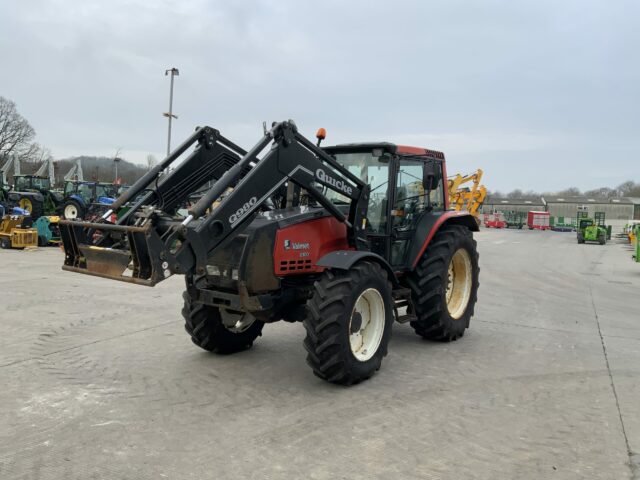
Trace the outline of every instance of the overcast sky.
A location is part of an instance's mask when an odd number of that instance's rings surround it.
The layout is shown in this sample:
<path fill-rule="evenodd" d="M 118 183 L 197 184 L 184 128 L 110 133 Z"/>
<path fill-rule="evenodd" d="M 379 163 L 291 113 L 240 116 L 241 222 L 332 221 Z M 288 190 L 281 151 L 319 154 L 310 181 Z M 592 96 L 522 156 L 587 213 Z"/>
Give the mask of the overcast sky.
<path fill-rule="evenodd" d="M 175 66 L 181 71 L 175 85 L 173 142 L 177 144 L 199 125 L 212 125 L 247 150 L 260 138 L 262 121 L 294 119 L 303 132 L 311 137 L 320 125 L 328 129 L 327 143 L 384 140 L 444 150 L 450 172 L 469 172 L 480 166 L 485 172 L 485 184 L 492 190 L 528 189 L 551 190 L 574 186 L 586 189 L 640 179 L 640 4 L 637 0 L 433 1 L 237 1 L 7 0 L 0 2 L 0 94 L 16 102 L 19 110 L 37 130 L 37 140 L 59 158 L 75 155 L 113 155 L 119 146 L 123 157 L 141 163 L 149 152 L 160 158 L 165 150 L 169 81 L 164 69 Z"/>

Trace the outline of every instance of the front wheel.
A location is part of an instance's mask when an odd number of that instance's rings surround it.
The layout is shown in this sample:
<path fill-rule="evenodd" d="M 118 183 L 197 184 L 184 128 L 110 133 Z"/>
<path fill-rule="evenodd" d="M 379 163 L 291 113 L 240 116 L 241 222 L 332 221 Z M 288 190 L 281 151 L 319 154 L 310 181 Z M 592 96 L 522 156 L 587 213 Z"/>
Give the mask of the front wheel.
<path fill-rule="evenodd" d="M 441 341 L 453 341 L 463 336 L 473 314 L 479 285 L 479 274 L 478 255 L 475 241 L 470 230 L 462 226 L 453 225 L 442 227 L 435 235 L 419 262 L 416 268 L 408 277 L 408 282 L 411 292 L 413 311 L 418 320 L 410 322 L 416 333 L 424 338 Z"/>
<path fill-rule="evenodd" d="M 63 217 L 68 220 L 83 219 L 85 215 L 85 210 L 83 206 L 79 202 L 75 200 L 70 200 L 65 203 L 63 210 Z"/>
<path fill-rule="evenodd" d="M 606 243 L 606 234 L 604 233 L 600 233 L 598 236 L 600 246 L 601 245 L 605 245 Z"/>
<path fill-rule="evenodd" d="M 221 354 L 230 354 L 245 350 L 251 347 L 255 339 L 262 334 L 264 323 L 247 313 L 224 309 L 193 302 L 188 290 L 183 293 L 184 305 L 182 312 L 185 322 L 185 329 L 190 336 L 194 344 L 205 350 Z"/>
<path fill-rule="evenodd" d="M 387 355 L 387 349 L 394 317 L 392 301 L 392 289 L 386 273 L 381 266 L 374 262 L 364 261 L 358 263 L 348 270 L 326 270 L 315 284 L 312 297 L 307 303 L 308 314 L 304 321 L 306 332 L 304 346 L 308 353 L 307 360 L 315 375 L 329 382 L 344 385 L 352 385 L 369 378 L 380 368 L 383 357 Z"/>

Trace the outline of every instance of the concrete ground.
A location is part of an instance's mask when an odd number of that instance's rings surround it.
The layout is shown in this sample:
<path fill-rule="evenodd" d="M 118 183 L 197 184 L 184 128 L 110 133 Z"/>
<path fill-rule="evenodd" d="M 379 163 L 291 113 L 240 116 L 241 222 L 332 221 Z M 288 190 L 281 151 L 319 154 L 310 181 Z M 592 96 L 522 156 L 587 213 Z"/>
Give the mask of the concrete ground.
<path fill-rule="evenodd" d="M 632 263 L 628 246 L 612 242 L 605 246 L 576 244 L 574 233 L 484 230 L 477 235 L 481 257 L 481 285 L 476 314 L 466 337 L 449 345 L 420 340 L 407 325 L 395 325 L 389 353 L 380 372 L 367 382 L 347 389 L 320 382 L 305 364 L 302 325 L 271 324 L 249 352 L 221 357 L 198 350 L 185 335 L 180 317 L 182 278 L 173 278 L 152 289 L 60 271 L 61 255 L 57 249 L 30 251 L 0 251 L 0 287 L 2 302 L 0 329 L 0 479 L 424 479 L 640 479 L 636 452 L 640 453 L 640 264 Z"/>

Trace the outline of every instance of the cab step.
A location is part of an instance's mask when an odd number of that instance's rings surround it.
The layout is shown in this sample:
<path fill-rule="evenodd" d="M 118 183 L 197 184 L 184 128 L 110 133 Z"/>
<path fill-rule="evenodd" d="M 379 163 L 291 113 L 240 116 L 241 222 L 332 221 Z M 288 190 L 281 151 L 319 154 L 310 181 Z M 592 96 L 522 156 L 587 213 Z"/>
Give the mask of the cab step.
<path fill-rule="evenodd" d="M 396 321 L 402 324 L 417 320 L 417 318 L 415 315 L 407 313 L 403 315 L 398 315 L 398 310 L 402 308 L 409 307 L 411 303 L 411 290 L 408 288 L 401 288 L 393 290 L 392 295 L 394 300 L 394 304 L 396 315 Z"/>

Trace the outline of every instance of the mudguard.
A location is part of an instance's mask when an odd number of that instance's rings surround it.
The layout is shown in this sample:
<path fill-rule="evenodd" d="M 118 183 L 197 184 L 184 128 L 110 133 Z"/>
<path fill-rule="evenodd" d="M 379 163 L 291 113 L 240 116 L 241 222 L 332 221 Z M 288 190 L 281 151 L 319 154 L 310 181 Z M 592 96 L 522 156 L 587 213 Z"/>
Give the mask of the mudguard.
<path fill-rule="evenodd" d="M 65 202 L 70 200 L 74 200 L 80 204 L 81 206 L 86 207 L 86 204 L 84 200 L 80 195 L 74 194 L 72 195 L 71 195 L 65 199 Z"/>
<path fill-rule="evenodd" d="M 327 268 L 334 268 L 344 270 L 348 270 L 356 263 L 363 260 L 371 260 L 376 262 L 387 271 L 388 275 L 394 286 L 397 286 L 397 278 L 392 268 L 386 260 L 381 256 L 369 251 L 347 250 L 336 250 L 321 257 L 315 265 Z"/>
<path fill-rule="evenodd" d="M 465 211 L 444 211 L 446 212 L 434 213 L 425 216 L 421 221 L 416 232 L 418 238 L 426 238 L 422 244 L 415 242 L 411 249 L 409 259 L 413 259 L 411 263 L 412 267 L 415 268 L 432 239 L 435 234 L 442 226 L 452 224 L 465 226 L 472 231 L 479 231 L 479 226 L 474 216 Z"/>

